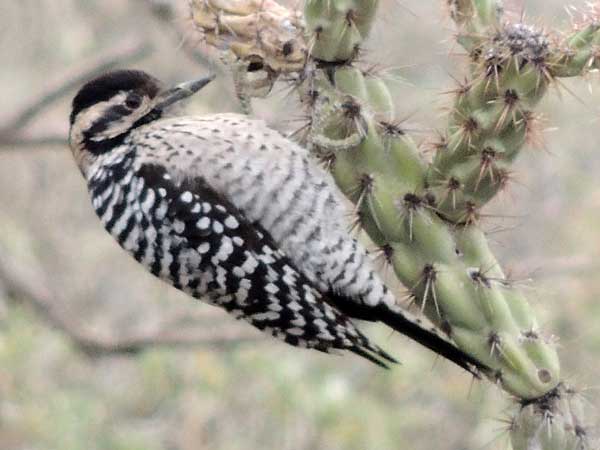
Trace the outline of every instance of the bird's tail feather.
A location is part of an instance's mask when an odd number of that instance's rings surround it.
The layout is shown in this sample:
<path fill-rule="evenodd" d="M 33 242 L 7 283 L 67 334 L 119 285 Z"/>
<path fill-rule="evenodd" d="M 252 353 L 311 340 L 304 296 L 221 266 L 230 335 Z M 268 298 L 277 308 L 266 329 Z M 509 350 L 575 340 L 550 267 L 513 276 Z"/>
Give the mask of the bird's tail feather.
<path fill-rule="evenodd" d="M 436 333 L 425 328 L 420 324 L 415 321 L 410 319 L 400 312 L 390 310 L 384 303 L 374 308 L 380 311 L 380 316 L 378 320 L 389 326 L 391 328 L 419 343 L 439 355 L 451 361 L 472 374 L 476 377 L 480 379 L 480 371 L 489 369 L 485 365 Z"/>
<path fill-rule="evenodd" d="M 406 336 L 459 366 L 480 379 L 480 371 L 486 371 L 490 369 L 475 358 L 469 355 L 441 336 L 434 331 L 425 328 L 418 319 L 412 318 L 399 309 L 393 309 L 384 303 L 373 306 L 362 304 L 354 300 L 331 292 L 329 298 L 330 302 L 342 312 L 350 317 L 361 320 L 382 322 L 394 330 Z"/>

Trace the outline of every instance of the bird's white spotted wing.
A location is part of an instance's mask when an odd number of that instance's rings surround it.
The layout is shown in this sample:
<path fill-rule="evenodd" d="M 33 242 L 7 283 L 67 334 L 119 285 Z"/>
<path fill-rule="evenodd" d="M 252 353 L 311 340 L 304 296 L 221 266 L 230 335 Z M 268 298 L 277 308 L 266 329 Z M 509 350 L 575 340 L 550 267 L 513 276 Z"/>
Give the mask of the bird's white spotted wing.
<path fill-rule="evenodd" d="M 380 358 L 392 360 L 358 331 L 349 319 L 322 299 L 321 295 L 274 243 L 269 234 L 258 225 L 250 223 L 241 212 L 200 178 L 185 180 L 178 183 L 160 166 L 145 164 L 136 172 L 137 184 L 142 184 L 139 209 L 156 230 L 154 256 L 147 265 L 151 271 L 180 289 L 198 298 L 208 298 L 213 303 L 222 307 L 235 316 L 247 320 L 253 325 L 293 345 L 328 351 L 332 349 L 347 349 L 379 362 L 371 353 Z M 152 206 L 142 204 L 150 197 L 155 199 Z"/>

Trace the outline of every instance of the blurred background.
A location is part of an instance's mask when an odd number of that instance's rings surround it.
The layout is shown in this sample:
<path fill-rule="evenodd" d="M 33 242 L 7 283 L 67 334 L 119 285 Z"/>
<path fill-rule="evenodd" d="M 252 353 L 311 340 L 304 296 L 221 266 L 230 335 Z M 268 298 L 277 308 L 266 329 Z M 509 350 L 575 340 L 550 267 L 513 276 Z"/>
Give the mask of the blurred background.
<path fill-rule="evenodd" d="M 330 357 L 281 345 L 212 308 L 192 300 L 157 281 L 119 249 L 94 216 L 83 181 L 67 147 L 69 103 L 77 88 L 96 71 L 117 67 L 141 67 L 167 82 L 180 82 L 216 69 L 221 75 L 188 108 L 195 113 L 239 111 L 229 76 L 199 44 L 186 19 L 186 1 L 110 0 L 25 0 L 0 2 L 0 247 L 0 450 L 274 449 L 291 450 L 506 449 L 510 402 L 488 382 L 478 382 L 414 344 L 379 327 L 362 327 L 404 364 L 386 372 L 352 356 Z M 586 389 L 591 404 L 597 403 L 596 378 L 600 368 L 600 271 L 600 173 L 599 76 L 593 75 L 587 80 L 567 80 L 540 106 L 545 117 L 544 144 L 525 152 L 516 166 L 515 182 L 490 209 L 486 225 L 503 264 L 520 280 L 547 331 L 559 336 L 564 378 Z M 440 0 L 382 0 L 378 23 L 364 51 L 387 70 L 399 111 L 418 140 L 425 142 L 442 123 L 454 77 L 460 80 L 464 62 L 452 40 L 453 28 Z M 283 88 L 277 88 L 271 99 L 254 101 L 255 113 L 285 132 L 299 127 L 297 109 Z M 570 22 L 562 0 L 529 0 L 519 6 L 533 23 L 567 30 Z M 573 0 L 575 6 L 585 8 L 584 0 Z"/>

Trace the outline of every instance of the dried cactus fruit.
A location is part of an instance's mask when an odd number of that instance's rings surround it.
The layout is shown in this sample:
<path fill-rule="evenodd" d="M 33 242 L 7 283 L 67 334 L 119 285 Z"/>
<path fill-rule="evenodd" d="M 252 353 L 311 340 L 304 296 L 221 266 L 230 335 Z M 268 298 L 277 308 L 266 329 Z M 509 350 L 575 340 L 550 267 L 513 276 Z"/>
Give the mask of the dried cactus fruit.
<path fill-rule="evenodd" d="M 202 33 L 209 45 L 223 49 L 231 50 L 239 59 L 256 65 L 260 64 L 276 73 L 293 73 L 303 69 L 306 56 L 306 46 L 303 39 L 303 28 L 299 18 L 296 14 L 272 0 L 190 0 L 190 6 L 193 23 Z"/>
<path fill-rule="evenodd" d="M 237 95 L 246 110 L 250 112 L 250 98 L 255 97 L 263 97 L 269 94 L 275 82 L 281 74 L 295 74 L 304 70 L 307 52 L 302 23 L 298 15 L 272 0 L 189 0 L 192 23 L 201 34 L 206 43 L 223 51 L 223 61 L 231 68 Z"/>

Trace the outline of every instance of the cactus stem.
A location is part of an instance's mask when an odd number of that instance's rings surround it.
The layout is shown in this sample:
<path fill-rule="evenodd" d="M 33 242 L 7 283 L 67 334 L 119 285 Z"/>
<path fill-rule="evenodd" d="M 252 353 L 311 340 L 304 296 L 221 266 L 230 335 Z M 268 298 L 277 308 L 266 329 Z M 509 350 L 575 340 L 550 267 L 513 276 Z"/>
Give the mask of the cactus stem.
<path fill-rule="evenodd" d="M 306 56 L 307 60 L 312 60 L 312 57 L 314 49 L 323 31 L 323 27 L 319 25 L 319 26 L 315 27 L 312 34 L 310 36 L 307 43 Z"/>
<path fill-rule="evenodd" d="M 514 357 L 514 353 L 511 353 L 509 349 L 505 349 L 505 346 L 501 338 L 495 347 L 495 351 L 503 358 L 503 360 L 515 370 L 519 370 L 521 364 L 519 364 L 519 360 Z"/>
<path fill-rule="evenodd" d="M 332 172 L 341 190 L 356 202 L 353 230 L 363 226 L 377 246 L 378 257 L 391 266 L 405 286 L 412 286 L 411 300 L 464 350 L 479 357 L 496 370 L 495 380 L 516 397 L 537 398 L 558 383 L 558 361 L 552 346 L 536 332 L 537 325 L 523 295 L 503 275 L 488 247 L 483 233 L 476 227 L 464 227 L 481 221 L 483 206 L 512 178 L 508 168 L 525 143 L 537 139 L 536 116 L 531 112 L 556 77 L 577 76 L 597 67 L 597 34 L 600 28 L 589 24 L 558 48 L 540 31 L 524 24 L 511 24 L 501 18 L 500 0 L 448 0 L 453 18 L 459 23 L 459 41 L 471 57 L 466 81 L 456 83 L 454 94 L 455 103 L 442 137 L 430 147 L 436 151 L 430 164 L 421 159 L 407 129 L 394 120 L 394 101 L 382 77 L 373 76 L 373 70 L 360 68 L 356 62 L 377 10 L 377 0 L 306 0 L 303 19 L 279 11 L 274 35 L 283 37 L 270 48 L 266 32 L 255 25 L 239 46 L 236 11 L 241 8 L 236 1 L 231 14 L 210 0 L 194 0 L 200 21 L 204 5 L 211 4 L 206 14 L 224 46 L 233 41 L 232 51 L 242 63 L 239 85 L 246 88 L 269 88 L 277 74 L 285 74 L 312 117 L 299 132 L 308 131 L 305 144 Z M 244 23 L 255 24 L 271 9 L 259 0 L 248 14 L 243 10 Z M 260 61 L 274 71 L 270 73 L 257 67 Z M 293 35 L 285 29 L 291 20 L 295 26 Z M 257 80 L 257 72 L 266 73 L 267 80 Z M 493 263 L 494 270 L 484 270 Z"/>

